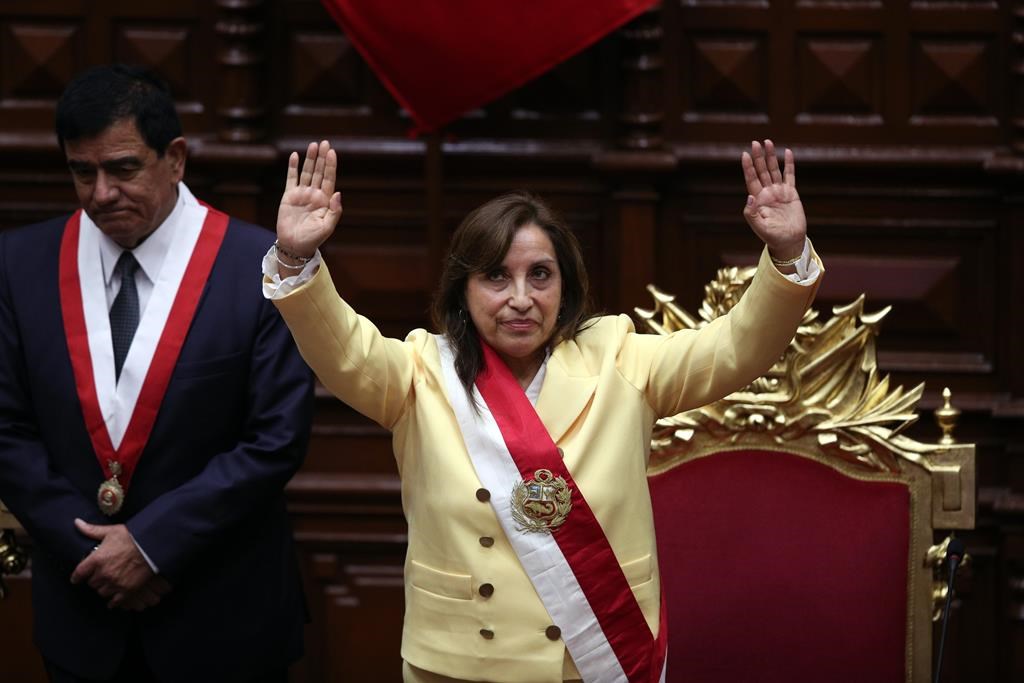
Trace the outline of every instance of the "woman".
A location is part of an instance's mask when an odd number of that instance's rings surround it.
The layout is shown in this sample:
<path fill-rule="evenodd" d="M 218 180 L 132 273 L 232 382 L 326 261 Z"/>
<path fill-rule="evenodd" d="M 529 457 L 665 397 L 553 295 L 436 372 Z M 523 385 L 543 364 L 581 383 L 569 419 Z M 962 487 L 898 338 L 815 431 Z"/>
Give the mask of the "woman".
<path fill-rule="evenodd" d="M 787 346 L 815 292 L 820 265 L 808 244 L 791 151 L 782 172 L 771 141 L 741 156 L 748 194 L 744 216 L 766 245 L 754 281 L 733 311 L 702 329 L 664 336 L 636 334 L 628 316 L 591 317 L 581 251 L 571 232 L 543 203 L 527 194 L 504 195 L 469 213 L 453 236 L 432 313 L 439 335 L 416 329 L 403 341 L 387 338 L 338 296 L 317 248 L 330 236 L 341 214 L 340 195 L 334 191 L 337 157 L 326 142 L 310 143 L 300 174 L 297 153 L 291 156 L 278 221 L 278 241 L 264 260 L 264 292 L 276 302 L 306 359 L 330 392 L 391 431 L 409 529 L 402 652 L 405 681 L 656 681 L 663 676 L 664 633 L 652 513 L 645 473 L 654 421 L 715 400 L 742 387 L 767 370 Z"/>

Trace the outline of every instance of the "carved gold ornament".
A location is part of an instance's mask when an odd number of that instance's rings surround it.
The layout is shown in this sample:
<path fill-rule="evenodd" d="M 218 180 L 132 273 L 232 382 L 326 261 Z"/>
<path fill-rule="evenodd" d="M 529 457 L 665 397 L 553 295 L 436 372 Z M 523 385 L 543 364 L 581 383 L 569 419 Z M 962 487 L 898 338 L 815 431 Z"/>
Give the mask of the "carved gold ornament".
<path fill-rule="evenodd" d="M 888 377 L 880 374 L 876 359 L 875 341 L 881 323 L 892 307 L 871 313 L 864 312 L 864 295 L 847 305 L 834 307 L 832 319 L 821 323 L 816 309 L 807 310 L 791 344 L 768 372 L 741 390 L 717 402 L 658 421 L 652 439 L 652 463 L 690 450 L 698 436 L 724 444 L 736 444 L 753 435 L 759 442 L 766 437 L 780 445 L 809 437 L 814 439 L 820 449 L 866 471 L 900 473 L 902 459 L 934 472 L 939 463 L 926 457 L 944 450 L 944 445 L 920 443 L 901 434 L 919 418 L 915 410 L 924 388 L 923 383 L 906 392 L 902 386 L 891 387 Z M 720 268 L 716 278 L 705 287 L 705 298 L 697 318 L 675 304 L 675 297 L 648 285 L 655 302 L 655 310 L 635 309 L 641 321 L 654 331 L 665 335 L 681 329 L 699 329 L 730 310 L 746 290 L 756 268 Z"/>
<path fill-rule="evenodd" d="M 28 560 L 26 552 L 17 544 L 13 530 L 3 528 L 0 532 L 0 599 L 6 596 L 6 588 L 2 580 L 2 576 L 18 574 L 25 569 Z"/>
<path fill-rule="evenodd" d="M 949 569 L 947 559 L 948 547 L 952 539 L 952 535 L 945 538 L 941 543 L 930 546 L 926 552 L 925 565 L 931 568 L 933 573 L 932 590 L 932 622 L 940 622 L 943 616 L 948 592 L 949 578 Z M 959 565 L 960 570 L 971 564 L 972 559 L 970 555 L 965 553 Z"/>
<path fill-rule="evenodd" d="M 513 488 L 511 499 L 511 508 L 513 519 L 520 531 L 549 533 L 559 527 L 566 519 L 572 508 L 571 497 L 572 491 L 562 476 L 555 476 L 549 469 L 537 469 L 533 479 L 520 481 Z"/>

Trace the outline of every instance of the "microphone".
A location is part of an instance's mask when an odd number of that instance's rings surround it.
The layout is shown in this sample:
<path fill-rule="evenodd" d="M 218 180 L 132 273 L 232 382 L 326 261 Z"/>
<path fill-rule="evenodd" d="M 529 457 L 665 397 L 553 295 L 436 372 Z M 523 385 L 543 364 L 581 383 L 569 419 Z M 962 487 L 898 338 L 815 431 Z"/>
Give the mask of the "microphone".
<path fill-rule="evenodd" d="M 943 615 L 940 641 L 934 678 L 934 683 L 938 683 L 940 679 L 944 646 L 950 613 L 950 608 L 954 590 L 953 586 L 955 574 L 965 554 L 964 543 L 958 538 L 952 537 L 947 546 L 946 559 L 948 563 L 948 578 L 945 609 Z"/>

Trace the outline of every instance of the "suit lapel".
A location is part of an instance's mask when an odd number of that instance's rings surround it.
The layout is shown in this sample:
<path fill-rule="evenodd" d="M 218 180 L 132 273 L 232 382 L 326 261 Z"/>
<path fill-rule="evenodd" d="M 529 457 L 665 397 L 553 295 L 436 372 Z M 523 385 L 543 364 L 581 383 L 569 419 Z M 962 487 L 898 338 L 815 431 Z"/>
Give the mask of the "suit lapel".
<path fill-rule="evenodd" d="M 598 377 L 590 372 L 576 343 L 569 341 L 557 345 L 549 360 L 543 385 L 536 406 L 536 410 L 552 439 L 557 443 L 573 425 L 589 403 L 598 384 Z"/>

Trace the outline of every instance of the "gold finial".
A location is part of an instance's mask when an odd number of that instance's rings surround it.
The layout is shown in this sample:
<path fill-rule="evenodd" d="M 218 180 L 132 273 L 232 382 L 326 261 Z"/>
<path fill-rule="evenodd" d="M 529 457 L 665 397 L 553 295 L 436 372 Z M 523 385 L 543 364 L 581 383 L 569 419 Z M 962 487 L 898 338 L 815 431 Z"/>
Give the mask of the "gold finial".
<path fill-rule="evenodd" d="M 5 574 L 13 575 L 21 572 L 27 564 L 27 553 L 16 543 L 13 531 L 4 528 L 0 533 L 0 599 L 4 598 L 6 591 L 2 579 Z"/>
<path fill-rule="evenodd" d="M 935 418 L 938 425 L 944 434 L 938 442 L 942 445 L 951 445 L 955 443 L 952 433 L 956 425 L 956 421 L 961 411 L 951 405 L 951 393 L 949 388 L 945 387 L 942 393 L 944 401 L 943 406 L 935 411 Z"/>

